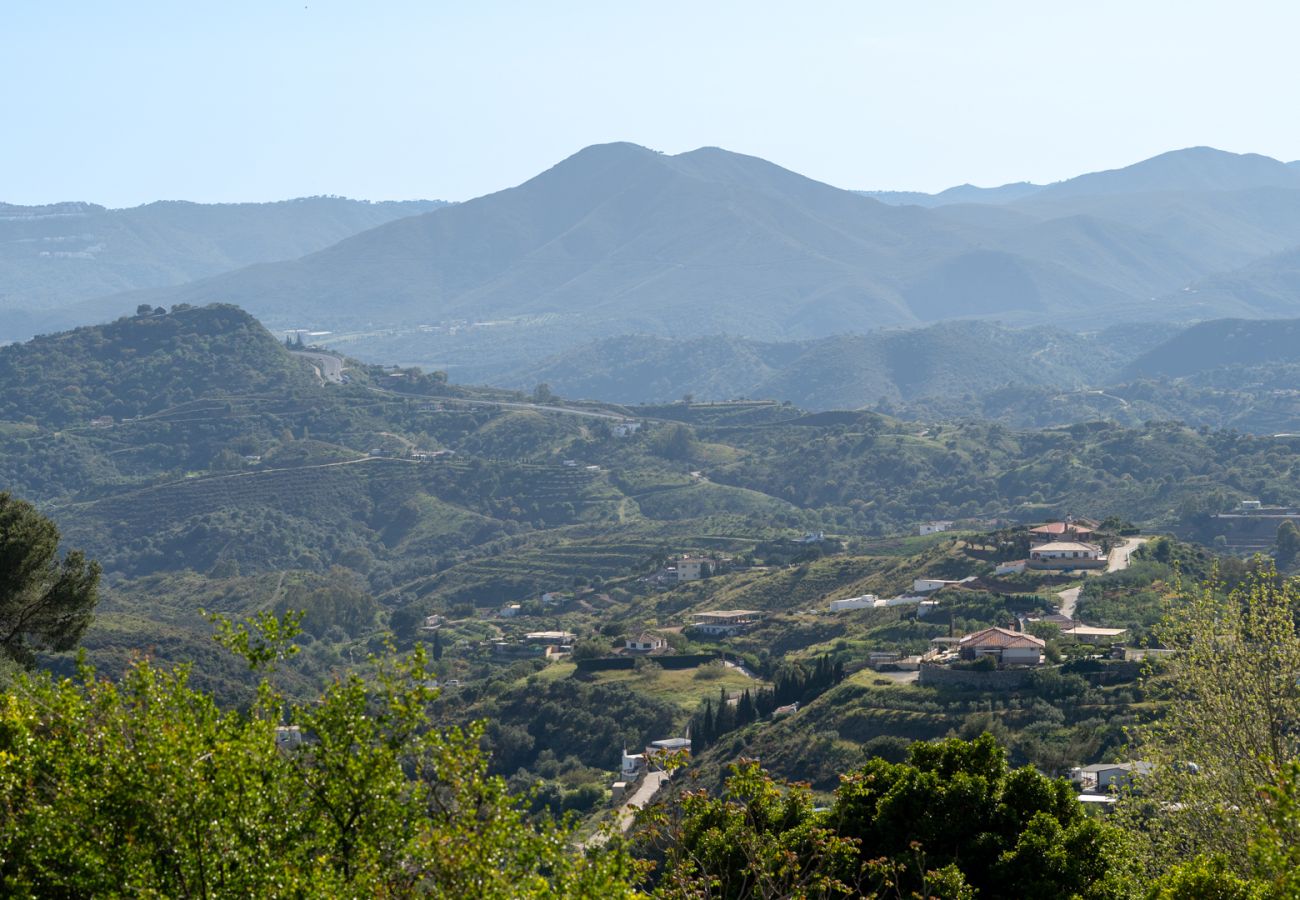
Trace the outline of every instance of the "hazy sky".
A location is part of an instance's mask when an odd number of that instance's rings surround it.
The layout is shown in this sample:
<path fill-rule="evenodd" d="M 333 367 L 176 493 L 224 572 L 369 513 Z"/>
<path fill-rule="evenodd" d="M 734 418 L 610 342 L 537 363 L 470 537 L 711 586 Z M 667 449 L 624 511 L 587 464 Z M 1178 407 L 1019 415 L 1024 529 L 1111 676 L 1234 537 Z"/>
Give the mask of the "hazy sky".
<path fill-rule="evenodd" d="M 814 2 L 495 2 L 491 0 L 121 0 L 2 0 L 0 18 L 5 73 L 0 82 L 0 201 L 30 203 L 81 198 L 119 207 L 157 199 L 264 200 L 325 193 L 375 199 L 423 197 L 461 200 L 516 184 L 588 144 L 625 139 L 674 154 L 708 144 L 756 155 L 841 187 L 936 190 L 967 181 L 986 186 L 1021 179 L 1044 181 L 1124 165 L 1166 150 L 1199 144 L 1300 159 L 1300 124 L 1294 90 L 1300 79 L 1300 4 L 1180 0 L 1071 3 L 925 0 Z"/>

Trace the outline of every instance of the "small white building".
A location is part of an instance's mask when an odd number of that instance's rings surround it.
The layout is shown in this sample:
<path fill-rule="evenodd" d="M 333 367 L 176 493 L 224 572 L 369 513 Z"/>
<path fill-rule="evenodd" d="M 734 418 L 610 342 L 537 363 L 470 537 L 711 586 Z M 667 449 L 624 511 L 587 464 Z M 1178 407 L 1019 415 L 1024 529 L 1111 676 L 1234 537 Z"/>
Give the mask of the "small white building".
<path fill-rule="evenodd" d="M 1108 563 L 1099 546 L 1073 541 L 1056 541 L 1039 545 L 1031 549 L 1027 569 L 1054 569 L 1059 570 L 1079 568 L 1102 568 Z"/>
<path fill-rule="evenodd" d="M 755 610 L 712 610 L 695 614 L 695 621 L 691 628 L 700 633 L 713 636 L 731 636 L 762 620 L 763 613 Z"/>
<path fill-rule="evenodd" d="M 1099 792 L 1118 791 L 1131 785 L 1134 778 L 1149 774 L 1154 768 L 1152 764 L 1142 761 L 1122 763 L 1104 763 L 1085 766 L 1078 770 L 1078 779 L 1085 790 L 1090 788 Z"/>
<path fill-rule="evenodd" d="M 946 587 L 968 583 L 976 580 L 973 575 L 957 580 L 930 578 L 918 578 L 913 581 L 913 592 L 919 594 L 931 593 Z"/>
<path fill-rule="evenodd" d="M 874 594 L 865 594 L 859 596 L 834 600 L 830 601 L 829 608 L 830 613 L 848 610 L 867 608 L 873 608 L 877 605 L 878 599 Z"/>
<path fill-rule="evenodd" d="M 503 618 L 512 618 L 521 615 L 522 605 L 518 603 L 504 604 L 499 610 L 498 615 Z"/>
<path fill-rule="evenodd" d="M 627 638 L 625 642 L 625 650 L 632 652 L 653 652 L 661 650 L 667 646 L 667 642 L 661 634 L 647 631 Z"/>
<path fill-rule="evenodd" d="M 638 421 L 623 421 L 613 426 L 611 430 L 614 436 L 622 438 L 628 437 L 636 433 L 640 428 L 642 423 Z"/>
<path fill-rule="evenodd" d="M 918 534 L 923 536 L 938 533 L 945 532 L 951 529 L 954 523 L 951 521 L 931 521 L 933 522 L 922 523 L 918 525 Z"/>
<path fill-rule="evenodd" d="M 1127 632 L 1125 628 L 1107 628 L 1087 625 L 1080 623 L 1075 623 L 1061 628 L 1061 636 L 1072 638 L 1082 643 L 1097 645 L 1108 645 L 1122 641 Z"/>
<path fill-rule="evenodd" d="M 718 560 L 710 557 L 684 556 L 677 560 L 675 564 L 676 580 L 680 582 L 698 580 L 703 577 L 706 565 L 710 574 L 715 573 L 718 567 Z"/>
<path fill-rule="evenodd" d="M 622 753 L 622 757 L 620 771 L 621 776 L 626 780 L 633 780 L 645 767 L 645 754 L 629 754 L 625 748 Z"/>
<path fill-rule="evenodd" d="M 999 575 L 1018 574 L 1024 572 L 1027 564 L 1027 560 L 1022 559 L 997 564 L 994 571 L 994 575 Z"/>
<path fill-rule="evenodd" d="M 524 637 L 525 642 L 532 644 L 545 644 L 563 647 L 571 646 L 576 640 L 576 634 L 565 631 L 539 631 L 526 633 Z"/>

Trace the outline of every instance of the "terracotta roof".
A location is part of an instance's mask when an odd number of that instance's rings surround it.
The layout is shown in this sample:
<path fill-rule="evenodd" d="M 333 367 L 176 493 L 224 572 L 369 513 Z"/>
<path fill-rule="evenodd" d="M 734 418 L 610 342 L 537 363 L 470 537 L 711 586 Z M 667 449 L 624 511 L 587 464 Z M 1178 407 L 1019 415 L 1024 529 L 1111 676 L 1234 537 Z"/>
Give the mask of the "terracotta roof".
<path fill-rule="evenodd" d="M 1074 524 L 1063 522 L 1052 522 L 1029 529 L 1030 533 L 1046 535 L 1061 535 L 1071 532 L 1079 534 L 1090 533 L 1095 529 L 1079 524 Z"/>
<path fill-rule="evenodd" d="M 960 641 L 961 645 L 1004 649 L 1013 648 L 1026 648 L 1034 647 L 1041 648 L 1045 647 L 1045 641 L 1032 635 L 1022 633 L 999 627 L 993 627 L 964 636 Z"/>

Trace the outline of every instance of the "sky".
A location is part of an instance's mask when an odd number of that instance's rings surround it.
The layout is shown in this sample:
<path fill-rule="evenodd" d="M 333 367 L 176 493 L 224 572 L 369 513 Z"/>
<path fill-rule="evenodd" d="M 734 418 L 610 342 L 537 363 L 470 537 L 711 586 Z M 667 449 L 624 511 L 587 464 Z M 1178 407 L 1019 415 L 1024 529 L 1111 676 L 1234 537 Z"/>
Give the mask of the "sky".
<path fill-rule="evenodd" d="M 1181 0 L 1092 0 L 1088 4 L 1009 0 L 898 0 L 570 2 L 407 0 L 125 0 L 6 0 L 0 8 L 6 74 L 0 81 L 0 202 L 27 204 L 83 199 L 119 208 L 166 198 L 228 203 L 336 193 L 363 199 L 466 199 L 518 184 L 589 144 L 624 140 L 673 154 L 710 145 L 762 157 L 808 176 L 845 188 L 936 191 L 960 183 L 1046 182 L 1131 163 L 1171 149 L 1200 145 L 1300 159 L 1300 116 L 1295 116 L 1300 3 Z"/>

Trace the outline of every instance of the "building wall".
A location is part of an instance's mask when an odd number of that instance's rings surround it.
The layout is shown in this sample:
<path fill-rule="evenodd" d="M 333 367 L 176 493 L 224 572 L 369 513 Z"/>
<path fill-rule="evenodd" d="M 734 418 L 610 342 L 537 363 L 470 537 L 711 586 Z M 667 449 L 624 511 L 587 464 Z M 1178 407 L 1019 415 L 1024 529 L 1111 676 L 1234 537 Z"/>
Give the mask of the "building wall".
<path fill-rule="evenodd" d="M 1004 664 L 1017 665 L 1036 665 L 1040 662 L 1041 651 L 1037 648 L 1005 648 L 1002 653 L 1002 660 Z"/>

